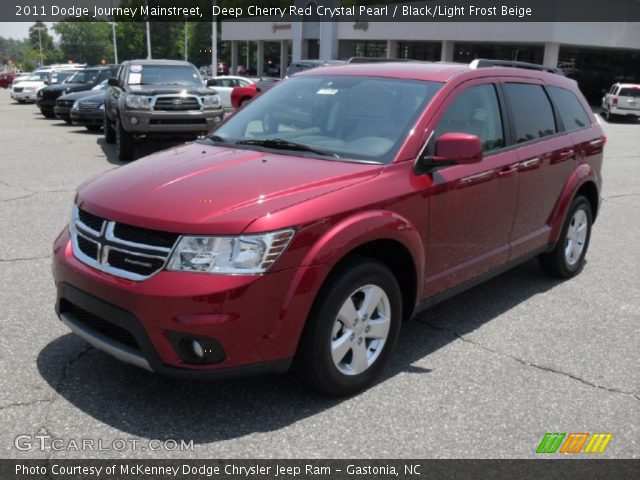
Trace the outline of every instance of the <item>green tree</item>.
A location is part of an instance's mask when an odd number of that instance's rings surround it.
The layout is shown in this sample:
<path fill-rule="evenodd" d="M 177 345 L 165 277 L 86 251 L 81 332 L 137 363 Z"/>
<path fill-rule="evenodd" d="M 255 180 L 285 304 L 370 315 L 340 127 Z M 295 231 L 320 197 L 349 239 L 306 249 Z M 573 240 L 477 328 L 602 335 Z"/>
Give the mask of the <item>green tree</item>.
<path fill-rule="evenodd" d="M 55 24 L 54 29 L 60 37 L 60 50 L 63 61 L 70 61 L 91 64 L 98 64 L 103 60 L 109 62 L 113 61 L 113 47 L 111 37 L 111 27 L 106 21 L 88 22 L 78 21 L 74 19 L 62 21 Z"/>

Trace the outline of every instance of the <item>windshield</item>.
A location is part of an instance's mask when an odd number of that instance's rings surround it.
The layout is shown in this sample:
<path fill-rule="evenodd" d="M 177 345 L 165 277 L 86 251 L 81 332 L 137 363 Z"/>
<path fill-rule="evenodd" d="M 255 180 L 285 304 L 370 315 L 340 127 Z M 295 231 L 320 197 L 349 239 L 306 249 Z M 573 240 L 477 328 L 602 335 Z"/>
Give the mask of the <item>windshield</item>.
<path fill-rule="evenodd" d="M 68 83 L 78 83 L 82 84 L 95 83 L 96 80 L 100 72 L 99 70 L 80 70 L 75 73 L 70 79 L 69 77 Z"/>
<path fill-rule="evenodd" d="M 68 82 L 71 77 L 73 76 L 74 72 L 65 71 L 61 71 L 59 72 L 52 72 L 51 77 L 51 84 L 57 84 L 61 83 Z"/>
<path fill-rule="evenodd" d="M 263 147 L 278 150 L 297 150 L 312 155 L 320 153 L 332 158 L 383 163 L 391 162 L 420 114 L 442 84 L 434 82 L 355 76 L 305 76 L 292 78 L 277 85 L 238 112 L 216 130 L 211 137 L 214 141 L 231 143 L 249 148 Z"/>
<path fill-rule="evenodd" d="M 49 72 L 37 72 L 32 74 L 31 74 L 27 80 L 28 81 L 44 81 L 49 79 Z"/>
<path fill-rule="evenodd" d="M 99 91 L 106 90 L 108 86 L 108 80 L 104 80 L 90 90 L 95 91 Z"/>
<path fill-rule="evenodd" d="M 189 66 L 147 65 L 132 64 L 129 68 L 128 85 L 178 85 L 202 87 L 203 83 L 199 74 L 195 67 Z"/>

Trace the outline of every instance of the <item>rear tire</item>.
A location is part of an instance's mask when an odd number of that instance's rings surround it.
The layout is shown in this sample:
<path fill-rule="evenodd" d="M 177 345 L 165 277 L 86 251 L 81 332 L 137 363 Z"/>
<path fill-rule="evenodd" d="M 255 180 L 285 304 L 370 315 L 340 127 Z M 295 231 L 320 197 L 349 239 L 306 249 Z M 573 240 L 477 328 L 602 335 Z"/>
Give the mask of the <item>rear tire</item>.
<path fill-rule="evenodd" d="M 115 126 L 116 134 L 116 144 L 117 154 L 120 161 L 127 162 L 134 160 L 135 154 L 135 144 L 133 135 L 125 130 L 122 126 L 121 122 L 118 119 Z"/>
<path fill-rule="evenodd" d="M 116 141 L 116 136 L 114 123 L 110 120 L 108 116 L 105 111 L 103 123 L 104 133 L 104 137 L 105 143 L 110 144 L 114 144 Z"/>
<path fill-rule="evenodd" d="M 348 395 L 368 387 L 381 372 L 398 338 L 402 315 L 402 303 L 401 292 L 396 278 L 386 266 L 377 261 L 358 257 L 344 263 L 328 278 L 315 301 L 300 341 L 294 364 L 294 370 L 302 382 L 323 393 L 336 396 Z"/>
<path fill-rule="evenodd" d="M 549 275 L 559 278 L 570 278 L 578 274 L 582 269 L 589 244 L 593 219 L 590 202 L 583 196 L 579 195 L 573 201 L 568 213 L 558 242 L 553 250 L 540 256 L 539 261 L 542 268 Z"/>

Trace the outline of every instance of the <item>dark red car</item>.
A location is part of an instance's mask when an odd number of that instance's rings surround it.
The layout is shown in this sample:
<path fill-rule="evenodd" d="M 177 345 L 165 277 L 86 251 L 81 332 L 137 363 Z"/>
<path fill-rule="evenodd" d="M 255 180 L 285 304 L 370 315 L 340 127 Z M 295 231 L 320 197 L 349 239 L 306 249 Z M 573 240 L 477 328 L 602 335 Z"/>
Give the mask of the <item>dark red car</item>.
<path fill-rule="evenodd" d="M 14 73 L 0 73 L 0 87 L 6 89 L 10 87 L 14 79 L 18 74 Z"/>
<path fill-rule="evenodd" d="M 281 79 L 275 78 L 262 78 L 255 83 L 245 86 L 239 86 L 234 88 L 231 93 L 231 106 L 234 108 L 238 108 L 242 106 L 247 102 L 255 97 L 259 93 L 266 91 L 273 87 Z"/>
<path fill-rule="evenodd" d="M 58 293 L 57 313 L 73 331 L 97 348 L 150 371 L 189 378 L 221 378 L 246 374 L 282 372 L 292 366 L 310 386 L 332 394 L 347 394 L 368 386 L 380 372 L 390 355 L 402 323 L 418 311 L 531 258 L 538 257 L 544 270 L 557 277 L 572 277 L 582 270 L 592 227 L 600 206 L 601 170 L 605 137 L 574 81 L 539 67 L 513 68 L 482 60 L 471 65 L 447 64 L 383 63 L 327 67 L 298 74 L 265 93 L 217 127 L 207 140 L 168 150 L 88 180 L 78 190 L 70 225 L 55 240 L 53 270 Z"/>

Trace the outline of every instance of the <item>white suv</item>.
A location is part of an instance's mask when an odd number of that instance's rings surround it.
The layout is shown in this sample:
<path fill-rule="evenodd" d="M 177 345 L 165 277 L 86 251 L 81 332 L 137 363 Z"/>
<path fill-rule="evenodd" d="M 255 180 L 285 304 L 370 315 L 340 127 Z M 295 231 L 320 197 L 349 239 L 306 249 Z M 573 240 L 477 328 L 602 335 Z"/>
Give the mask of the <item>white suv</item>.
<path fill-rule="evenodd" d="M 634 118 L 640 117 L 640 84 L 620 83 L 615 83 L 605 95 L 602 100 L 602 114 L 607 121 L 611 121 L 614 116 L 630 116 Z"/>

